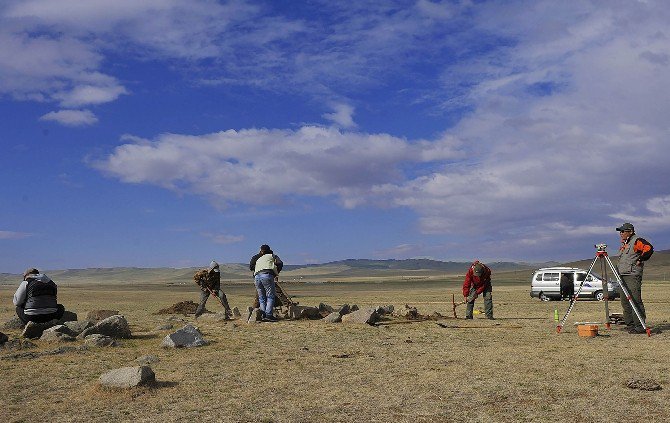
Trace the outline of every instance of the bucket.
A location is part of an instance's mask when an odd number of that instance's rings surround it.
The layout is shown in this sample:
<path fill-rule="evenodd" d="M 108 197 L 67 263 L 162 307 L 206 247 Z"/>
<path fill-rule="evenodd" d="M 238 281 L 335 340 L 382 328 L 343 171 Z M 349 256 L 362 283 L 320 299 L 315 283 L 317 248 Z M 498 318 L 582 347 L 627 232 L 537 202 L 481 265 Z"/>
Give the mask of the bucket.
<path fill-rule="evenodd" d="M 594 337 L 598 335 L 598 325 L 584 324 L 577 326 L 578 331 L 578 335 L 581 337 Z"/>

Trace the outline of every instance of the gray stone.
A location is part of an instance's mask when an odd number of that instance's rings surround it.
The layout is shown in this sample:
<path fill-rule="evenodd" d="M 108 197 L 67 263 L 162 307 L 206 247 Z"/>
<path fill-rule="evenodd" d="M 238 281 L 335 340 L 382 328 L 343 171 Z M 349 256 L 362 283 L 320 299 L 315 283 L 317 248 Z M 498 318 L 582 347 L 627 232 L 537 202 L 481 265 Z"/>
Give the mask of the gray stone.
<path fill-rule="evenodd" d="M 371 325 L 378 321 L 379 317 L 374 308 L 364 308 L 342 316 L 342 323 L 351 324 L 369 324 Z"/>
<path fill-rule="evenodd" d="M 405 318 L 412 319 L 418 318 L 419 314 L 417 308 L 404 304 L 404 305 L 397 308 L 395 310 L 393 314 L 396 316 Z"/>
<path fill-rule="evenodd" d="M 66 326 L 62 325 L 57 325 L 43 331 L 40 340 L 46 342 L 70 342 L 75 341 L 75 336 Z"/>
<path fill-rule="evenodd" d="M 74 335 L 72 336 L 76 336 L 85 330 L 94 325 L 92 321 L 86 320 L 80 321 L 69 321 L 64 323 L 64 327 L 65 325 Z"/>
<path fill-rule="evenodd" d="M 250 323 L 261 322 L 263 317 L 263 312 L 258 308 L 254 308 L 249 312 L 249 316 L 246 323 Z"/>
<path fill-rule="evenodd" d="M 350 306 L 350 312 L 358 311 L 359 310 L 359 306 L 355 304 Z"/>
<path fill-rule="evenodd" d="M 12 329 L 16 330 L 23 329 L 25 325 L 24 324 L 18 317 L 13 317 L 4 323 L 3 326 L 4 329 Z"/>
<path fill-rule="evenodd" d="M 322 322 L 327 323 L 340 323 L 342 320 L 342 316 L 337 311 L 331 313 L 322 319 L 321 320 Z"/>
<path fill-rule="evenodd" d="M 350 304 L 345 304 L 341 306 L 337 311 L 341 316 L 347 314 L 351 312 L 351 307 L 348 305 Z"/>
<path fill-rule="evenodd" d="M 186 347 L 188 348 L 206 345 L 209 343 L 203 338 L 203 336 L 199 329 L 190 324 L 187 324 L 181 329 L 165 337 L 162 343 L 163 347 L 177 348 Z"/>
<path fill-rule="evenodd" d="M 238 318 L 242 317 L 240 311 L 238 307 L 233 307 L 232 311 L 233 315 L 233 317 Z"/>
<path fill-rule="evenodd" d="M 85 345 L 93 346 L 98 347 L 105 347 L 109 346 L 113 347 L 119 345 L 117 341 L 113 338 L 109 336 L 98 334 L 92 334 L 85 337 Z"/>
<path fill-rule="evenodd" d="M 376 308 L 376 312 L 381 315 L 392 314 L 394 310 L 394 306 L 392 305 L 387 305 L 385 306 L 379 306 Z"/>
<path fill-rule="evenodd" d="M 22 333 L 22 338 L 33 339 L 37 339 L 41 337 L 43 332 L 47 329 L 56 325 L 57 320 L 53 320 L 43 323 L 36 323 L 31 321 L 26 324 Z"/>
<path fill-rule="evenodd" d="M 1 332 L 0 333 L 0 346 L 4 345 L 8 340 L 9 339 L 7 335 Z"/>
<path fill-rule="evenodd" d="M 86 319 L 91 321 L 98 322 L 108 318 L 112 316 L 120 314 L 119 310 L 108 310 L 102 309 L 104 310 L 92 310 L 87 313 Z"/>
<path fill-rule="evenodd" d="M 159 362 L 160 360 L 157 356 L 153 355 L 146 355 L 141 357 L 140 357 L 135 360 L 139 365 L 148 365 Z"/>
<path fill-rule="evenodd" d="M 138 366 L 134 367 L 126 367 L 112 370 L 104 374 L 99 377 L 99 384 L 105 387 L 120 388 L 130 388 L 138 386 L 150 384 L 155 382 L 155 374 L 149 366 Z"/>
<path fill-rule="evenodd" d="M 334 309 L 333 307 L 329 305 L 324 303 L 320 303 L 318 307 L 319 311 L 322 315 L 326 316 L 334 311 Z"/>
<path fill-rule="evenodd" d="M 131 338 L 132 336 L 128 323 L 124 316 L 120 315 L 115 315 L 105 319 L 86 329 L 78 335 L 78 339 L 85 339 L 87 335 L 98 334 L 109 336 L 116 339 L 123 338 Z"/>
<path fill-rule="evenodd" d="M 289 319 L 295 320 L 300 319 L 321 319 L 322 317 L 317 307 L 294 305 L 289 306 Z"/>
<path fill-rule="evenodd" d="M 661 390 L 662 386 L 656 381 L 652 379 L 646 378 L 631 378 L 626 382 L 626 386 L 631 389 L 635 389 L 649 391 Z"/>

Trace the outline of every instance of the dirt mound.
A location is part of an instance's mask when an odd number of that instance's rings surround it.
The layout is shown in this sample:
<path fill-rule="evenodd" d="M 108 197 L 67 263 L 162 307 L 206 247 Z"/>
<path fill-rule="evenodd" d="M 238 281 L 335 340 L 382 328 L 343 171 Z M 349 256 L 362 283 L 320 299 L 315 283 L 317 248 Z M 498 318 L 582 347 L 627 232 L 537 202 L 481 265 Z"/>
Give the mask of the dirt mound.
<path fill-rule="evenodd" d="M 156 314 L 181 314 L 185 315 L 190 314 L 195 314 L 198 304 L 192 301 L 182 301 L 171 306 L 160 310 Z M 210 311 L 205 310 L 205 313 L 208 313 Z"/>

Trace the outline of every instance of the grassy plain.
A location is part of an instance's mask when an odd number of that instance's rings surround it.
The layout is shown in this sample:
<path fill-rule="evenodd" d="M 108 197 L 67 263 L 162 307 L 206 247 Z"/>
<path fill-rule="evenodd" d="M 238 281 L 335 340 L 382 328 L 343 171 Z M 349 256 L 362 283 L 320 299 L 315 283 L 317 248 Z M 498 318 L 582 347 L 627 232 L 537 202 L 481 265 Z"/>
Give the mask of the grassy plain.
<path fill-rule="evenodd" d="M 562 334 L 555 333 L 554 307 L 563 315 L 568 302 L 542 302 L 528 296 L 528 283 L 518 283 L 514 277 L 494 280 L 494 310 L 497 320 L 489 321 L 478 315 L 472 321 L 445 319 L 446 329 L 431 321 L 380 326 L 329 324 L 313 321 L 248 324 L 238 321 L 226 322 L 196 321 L 210 345 L 193 349 L 164 349 L 159 346 L 167 331 L 153 331 L 170 316 L 153 314 L 182 300 L 198 300 L 195 285 L 76 285 L 59 287 L 59 300 L 83 318 L 90 309 L 119 309 L 129 320 L 135 338 L 122 341 L 121 347 L 93 349 L 31 359 L 9 359 L 9 351 L 0 350 L 0 421 L 60 421 L 64 422 L 131 421 L 331 422 L 352 421 L 457 421 L 507 422 L 528 421 L 670 421 L 670 324 L 670 294 L 665 283 L 645 281 L 643 294 L 650 324 L 657 331 L 650 337 L 601 328 L 600 337 L 578 338 L 574 321 L 603 321 L 604 304 L 592 301 L 578 302 Z M 437 311 L 447 316 L 451 313 L 451 293 L 460 293 L 460 279 L 446 280 L 398 280 L 285 285 L 286 290 L 302 304 L 412 305 L 425 315 Z M 159 382 L 157 387 L 118 391 L 103 390 L 96 385 L 99 376 L 110 369 L 135 365 L 134 359 L 147 354 L 157 355 L 161 361 L 151 365 Z M 251 303 L 255 291 L 251 284 L 224 284 L 231 305 L 244 309 Z M 664 387 L 659 391 L 631 390 L 624 384 L 631 377 L 652 378 Z M 0 322 L 12 318 L 11 296 L 15 287 L 0 287 Z M 208 309 L 219 312 L 220 306 L 210 298 Z M 39 351 L 57 347 L 36 341 Z M 2 330 L 12 338 L 21 334 L 17 331 Z M 620 304 L 613 303 L 610 311 L 620 311 Z M 181 316 L 193 323 L 193 316 Z"/>

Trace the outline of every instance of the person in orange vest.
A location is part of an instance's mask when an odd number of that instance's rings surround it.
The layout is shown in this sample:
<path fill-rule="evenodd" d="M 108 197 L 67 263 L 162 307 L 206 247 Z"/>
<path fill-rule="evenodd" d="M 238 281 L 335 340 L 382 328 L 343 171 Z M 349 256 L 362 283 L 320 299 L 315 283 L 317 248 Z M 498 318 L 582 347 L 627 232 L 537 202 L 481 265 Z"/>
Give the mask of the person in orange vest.
<path fill-rule="evenodd" d="M 473 319 L 473 314 L 475 299 L 480 295 L 484 296 L 485 313 L 487 318 L 493 320 L 493 306 L 491 280 L 491 270 L 485 265 L 477 260 L 475 260 L 470 267 L 466 274 L 463 286 L 463 290 L 464 302 L 466 302 L 466 319 Z"/>

